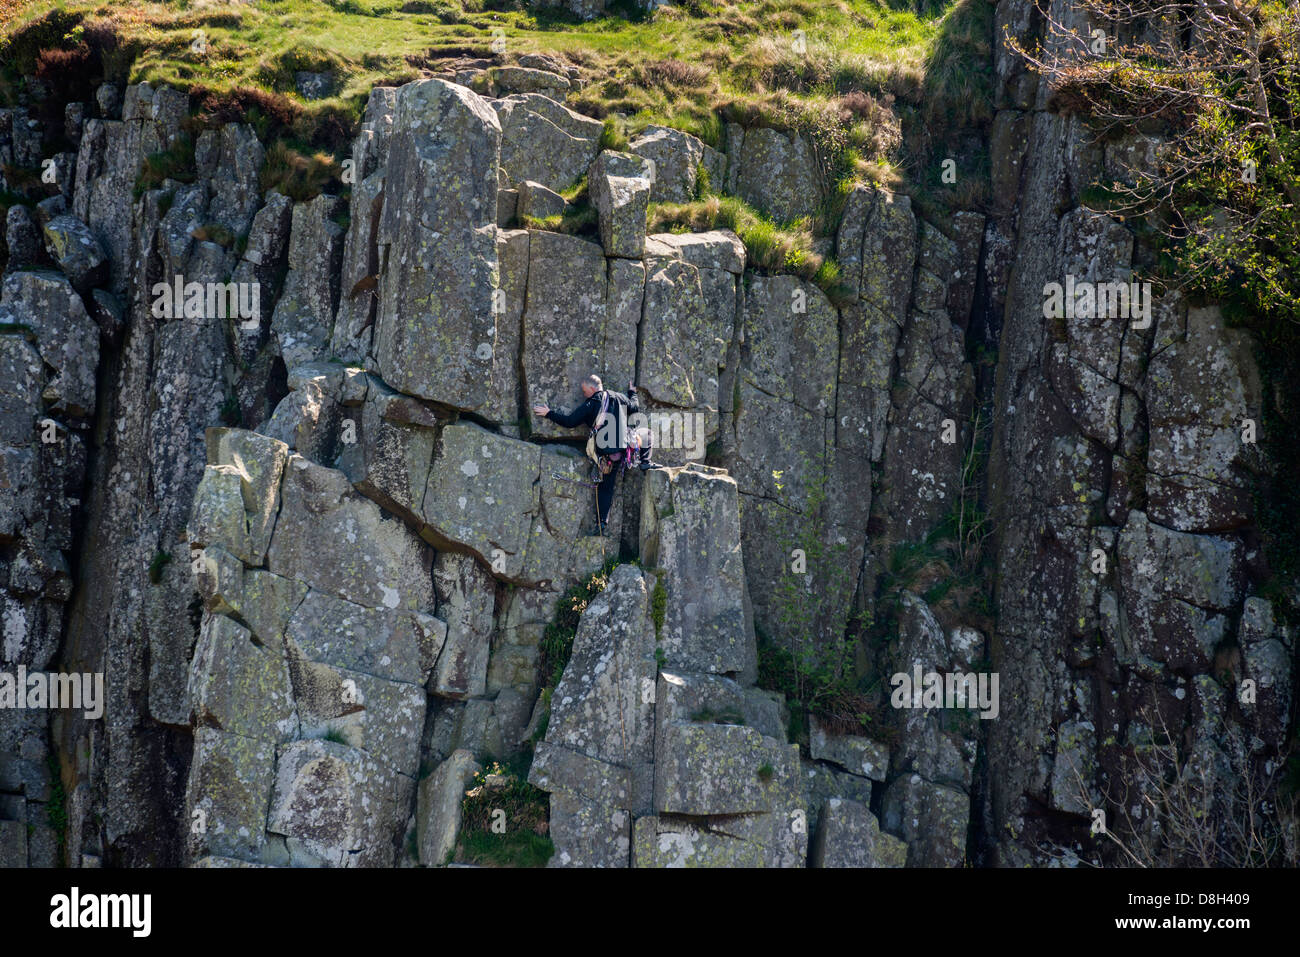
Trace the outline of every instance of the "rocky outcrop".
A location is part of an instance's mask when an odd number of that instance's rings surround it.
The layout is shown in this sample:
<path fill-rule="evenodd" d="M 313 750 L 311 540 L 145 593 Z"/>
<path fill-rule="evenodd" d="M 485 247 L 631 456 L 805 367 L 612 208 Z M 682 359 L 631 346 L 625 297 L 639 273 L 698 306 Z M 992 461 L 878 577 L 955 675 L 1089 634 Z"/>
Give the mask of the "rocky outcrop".
<path fill-rule="evenodd" d="M 814 151 L 796 132 L 731 126 L 724 155 L 684 132 L 649 126 L 621 152 L 600 149 L 604 125 L 562 103 L 583 72 L 538 54 L 371 92 L 344 181 L 303 203 L 260 187 L 265 148 L 249 125 L 229 124 L 196 136 L 192 182 L 136 180 L 147 155 L 184 146 L 185 95 L 140 84 L 69 114 L 60 195 L 9 211 L 0 313 L 0 668 L 102 673 L 104 716 L 0 710 L 0 862 L 121 865 L 442 866 L 458 849 L 461 798 L 486 761 L 534 753 L 528 779 L 548 795 L 552 866 L 947 866 L 1043 863 L 1044 840 L 1071 833 L 1080 854 L 1093 806 L 1120 811 L 1148 784 L 1139 760 L 1163 721 L 1216 782 L 1278 757 L 1292 717 L 1295 638 L 1276 590 L 1264 598 L 1255 477 L 1269 466 L 1247 436 L 1270 400 L 1249 333 L 1228 327 L 1218 309 L 1157 296 L 1149 324 L 1045 315 L 1047 282 L 1138 282 L 1151 253 L 1128 226 L 1081 207 L 1080 187 L 1150 143 L 1096 144 L 1001 50 L 990 209 L 933 220 L 905 196 L 863 185 L 850 191 L 833 241 L 841 289 L 754 267 L 733 232 L 646 234 L 648 202 L 688 202 L 706 180 L 785 222 L 814 214 L 824 193 Z M 533 403 L 573 407 L 578 379 L 594 371 L 619 391 L 636 382 L 661 469 L 625 474 L 608 534 L 597 536 L 583 432 L 529 416 Z M 870 715 L 812 715 L 757 687 L 759 638 L 806 661 L 848 660 Z M 960 705 L 903 707 L 889 700 L 891 675 L 997 673 L 1004 697 L 988 722 Z M 558 653 L 546 634 L 568 589 L 622 558 L 584 610 L 559 682 L 537 668 Z M 41 144 L 19 106 L 0 125 L 4 161 L 39 161 Z M 581 206 L 583 176 L 596 223 L 582 236 L 525 227 Z M 1021 0 L 1003 0 L 1006 22 L 1027 38 L 1036 29 Z M 987 549 L 997 602 L 973 594 L 989 583 L 963 550 Z M 56 777 L 66 796 L 67 834 L 49 827 Z M 253 312 L 213 307 L 243 289 L 257 291 Z"/>

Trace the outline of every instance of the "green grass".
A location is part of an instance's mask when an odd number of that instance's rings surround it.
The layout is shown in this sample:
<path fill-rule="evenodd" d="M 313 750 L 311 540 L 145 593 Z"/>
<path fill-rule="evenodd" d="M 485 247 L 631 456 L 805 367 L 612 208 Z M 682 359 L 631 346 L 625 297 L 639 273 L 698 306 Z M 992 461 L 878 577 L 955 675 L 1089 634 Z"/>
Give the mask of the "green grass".
<path fill-rule="evenodd" d="M 525 754 L 508 767 L 492 760 L 484 771 L 476 772 L 472 785 L 462 800 L 462 824 L 457 847 L 453 859 L 482 866 L 536 868 L 544 867 L 555 849 L 546 833 L 549 828 L 549 796 L 526 781 L 529 757 Z M 505 777 L 504 786 L 490 789 L 485 781 L 489 775 Z"/>
<path fill-rule="evenodd" d="M 824 291 L 833 302 L 842 302 L 845 295 L 838 266 L 832 259 L 819 255 L 814 246 L 816 238 L 812 220 L 806 219 L 780 226 L 738 197 L 712 195 L 703 199 L 681 204 L 651 203 L 648 215 L 648 232 L 703 231 L 714 229 L 730 229 L 738 235 L 745 247 L 748 267 L 769 273 L 790 273 L 812 282 Z"/>
<path fill-rule="evenodd" d="M 991 6 L 983 0 L 940 0 L 908 6 L 874 0 L 702 0 L 640 14 L 579 22 L 563 11 L 503 0 L 325 0 L 279 0 L 200 6 L 185 2 L 147 2 L 121 7 L 83 0 L 16 0 L 0 28 L 0 60 L 10 63 L 0 83 L 11 100 L 22 74 L 36 72 L 52 48 L 89 84 L 97 77 L 172 85 L 201 98 L 210 114 L 253 121 L 265 139 L 283 138 L 340 152 L 373 86 L 405 83 L 458 56 L 490 57 L 493 39 L 504 39 L 503 63 L 530 52 L 548 53 L 580 68 L 584 84 L 570 96 L 571 107 L 610 121 L 601 145 L 617 149 L 649 123 L 674 126 L 722 148 L 726 122 L 799 128 L 811 137 L 824 164 L 828 194 L 841 180 L 896 176 L 895 152 L 901 138 L 895 105 L 962 124 L 991 116 Z M 334 97 L 306 103 L 295 91 L 298 71 L 329 72 L 337 81 Z"/>
<path fill-rule="evenodd" d="M 661 633 L 666 616 L 667 598 L 667 592 L 661 577 L 657 577 L 651 596 L 651 614 L 657 640 Z M 657 660 L 661 649 L 656 648 L 656 654 Z M 662 667 L 662 660 L 659 665 Z"/>
<path fill-rule="evenodd" d="M 184 183 L 192 183 L 196 177 L 193 141 L 189 135 L 181 134 L 172 145 L 161 151 L 151 154 L 145 159 L 134 187 L 134 195 L 137 199 L 147 191 L 159 188 L 167 178 Z"/>
<path fill-rule="evenodd" d="M 581 616 L 593 599 L 602 592 L 608 584 L 611 573 L 619 563 L 617 559 L 610 559 L 603 568 L 567 590 L 558 602 L 555 619 L 546 626 L 539 647 L 538 673 L 545 687 L 553 690 L 558 684 L 572 651 L 572 646 Z"/>

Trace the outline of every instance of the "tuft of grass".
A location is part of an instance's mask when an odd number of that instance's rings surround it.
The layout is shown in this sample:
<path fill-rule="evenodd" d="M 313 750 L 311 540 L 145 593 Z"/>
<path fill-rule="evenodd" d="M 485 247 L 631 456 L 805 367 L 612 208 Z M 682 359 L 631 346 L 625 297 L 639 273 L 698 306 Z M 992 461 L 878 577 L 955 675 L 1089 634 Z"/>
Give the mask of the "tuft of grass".
<path fill-rule="evenodd" d="M 648 232 L 668 232 L 680 227 L 682 231 L 703 231 L 722 228 L 734 231 L 746 247 L 747 266 L 768 274 L 793 274 L 813 283 L 837 305 L 845 304 L 847 294 L 843 286 L 838 263 L 816 251 L 810 220 L 803 220 L 784 226 L 779 225 L 738 197 L 712 195 L 700 200 L 680 204 L 652 202 L 648 216 Z"/>
<path fill-rule="evenodd" d="M 651 596 L 651 614 L 655 629 L 656 637 L 658 639 L 662 631 L 666 616 L 667 598 L 667 592 L 661 577 L 657 577 Z M 655 657 L 659 657 L 660 649 L 657 648 Z"/>
<path fill-rule="evenodd" d="M 160 583 L 162 578 L 162 574 L 165 567 L 172 559 L 171 553 L 159 548 L 156 551 L 148 567 L 148 576 L 151 583 L 156 585 Z"/>
<path fill-rule="evenodd" d="M 167 178 L 184 183 L 194 183 L 197 174 L 194 161 L 194 144 L 189 134 L 182 132 L 171 145 L 161 151 L 148 155 L 143 162 L 134 187 L 133 195 L 137 200 L 147 191 L 159 188 Z"/>
<path fill-rule="evenodd" d="M 601 593 L 608 584 L 611 573 L 619 563 L 617 559 L 610 559 L 602 569 L 566 591 L 557 604 L 556 618 L 545 628 L 539 648 L 538 672 L 546 688 L 553 690 L 558 684 L 572 652 L 572 645 L 582 614 L 594 598 Z"/>
<path fill-rule="evenodd" d="M 527 782 L 526 755 L 512 768 L 493 761 L 486 770 L 477 772 L 461 803 L 462 821 L 455 859 L 482 866 L 528 868 L 543 868 L 554 852 L 554 846 L 547 834 L 549 827 L 549 795 Z M 499 783 L 494 786 L 488 782 L 489 776 Z"/>
<path fill-rule="evenodd" d="M 273 143 L 267 151 L 265 161 L 259 180 L 262 190 L 275 190 L 297 202 L 309 201 L 322 193 L 328 184 L 338 181 L 342 168 L 335 158 L 324 152 L 316 152 L 308 157 L 287 142 L 281 140 Z"/>

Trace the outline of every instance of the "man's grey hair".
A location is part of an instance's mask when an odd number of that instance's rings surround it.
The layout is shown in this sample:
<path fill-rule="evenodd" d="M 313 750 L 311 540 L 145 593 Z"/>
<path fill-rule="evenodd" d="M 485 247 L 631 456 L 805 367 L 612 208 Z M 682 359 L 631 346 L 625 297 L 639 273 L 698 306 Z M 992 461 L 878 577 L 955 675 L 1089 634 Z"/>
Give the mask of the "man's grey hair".
<path fill-rule="evenodd" d="M 597 391 L 601 391 L 603 387 L 601 378 L 594 374 L 586 376 L 582 381 L 582 384 L 589 385 Z"/>

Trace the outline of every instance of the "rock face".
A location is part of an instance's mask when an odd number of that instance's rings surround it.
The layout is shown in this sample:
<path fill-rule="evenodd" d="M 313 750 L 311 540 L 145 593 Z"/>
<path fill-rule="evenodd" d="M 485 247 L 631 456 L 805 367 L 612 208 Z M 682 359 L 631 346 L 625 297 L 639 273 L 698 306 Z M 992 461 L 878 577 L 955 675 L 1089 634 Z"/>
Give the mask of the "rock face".
<path fill-rule="evenodd" d="M 929 205 L 864 184 L 847 193 L 834 235 L 817 242 L 841 267 L 834 290 L 777 270 L 756 270 L 732 231 L 647 234 L 648 203 L 692 201 L 703 187 L 740 196 L 779 222 L 814 215 L 823 197 L 814 149 L 795 131 L 730 126 L 725 154 L 678 130 L 648 126 L 621 152 L 600 149 L 604 125 L 564 105 L 585 71 L 536 54 L 371 92 L 351 154 L 354 181 L 298 203 L 260 184 L 266 148 L 244 123 L 205 130 L 193 143 L 193 176 L 134 189 L 146 157 L 185 146 L 186 94 L 138 83 L 60 112 L 59 194 L 8 208 L 0 305 L 0 669 L 103 674 L 103 715 L 0 708 L 0 864 L 159 866 L 442 866 L 461 849 L 461 801 L 475 771 L 533 753 L 527 781 L 547 794 L 552 866 L 941 866 L 1042 864 L 1065 834 L 1076 857 L 1100 855 L 1087 829 L 1094 806 L 1120 818 L 1152 791 L 1147 757 L 1166 730 L 1215 784 L 1214 815 L 1232 814 L 1231 781 L 1279 762 L 1293 725 L 1295 638 L 1285 587 L 1272 579 L 1257 480 L 1276 466 L 1249 430 L 1292 426 L 1285 386 L 1260 372 L 1254 339 L 1211 306 L 1157 296 L 1148 323 L 1044 315 L 1047 284 L 1139 282 L 1153 252 L 1130 226 L 1081 207 L 1085 183 L 1153 150 L 1146 138 L 1098 145 L 999 47 L 990 208 L 930 220 Z M 534 403 L 573 408 L 579 380 L 594 372 L 620 392 L 636 383 L 658 469 L 623 474 L 606 536 L 597 535 L 585 434 L 530 415 Z M 756 685 L 788 660 L 842 671 L 845 697 L 812 712 Z M 984 721 L 968 701 L 891 700 L 893 678 L 925 674 L 1000 680 Z M 24 105 L 0 111 L 0 166 L 38 166 L 46 140 Z M 514 226 L 561 215 L 583 176 L 595 223 L 583 236 Z M 257 294 L 250 317 L 208 308 L 228 283 Z M 1037 28 L 1023 0 L 1005 0 L 998 12 L 1024 40 Z M 581 610 L 567 663 L 557 670 L 556 619 Z M 328 77 L 302 75 L 304 96 L 322 93 Z M 602 16 L 605 4 L 574 0 L 578 16 Z M 581 609 L 570 588 L 605 586 Z M 1125 823 L 1150 836 L 1162 825 L 1150 817 Z"/>
<path fill-rule="evenodd" d="M 375 326 L 375 353 L 383 379 L 396 389 L 466 410 L 478 409 L 487 401 L 496 326 L 492 292 L 499 280 L 496 253 L 496 169 L 501 150 L 502 127 L 490 105 L 468 89 L 433 79 L 403 86 L 397 96 L 385 175 L 385 195 L 405 197 L 403 206 L 386 203 L 380 217 L 378 243 L 385 248 L 386 269 L 380 274 L 378 311 Z"/>

